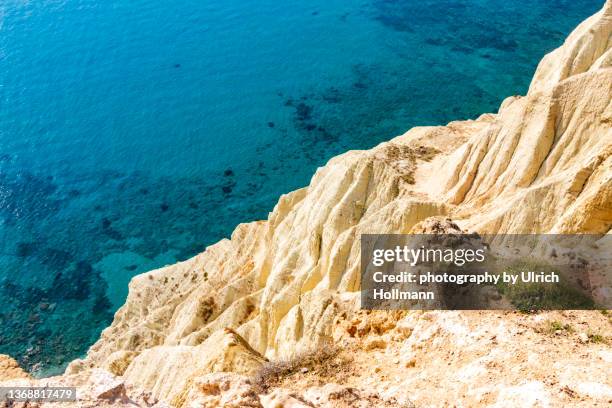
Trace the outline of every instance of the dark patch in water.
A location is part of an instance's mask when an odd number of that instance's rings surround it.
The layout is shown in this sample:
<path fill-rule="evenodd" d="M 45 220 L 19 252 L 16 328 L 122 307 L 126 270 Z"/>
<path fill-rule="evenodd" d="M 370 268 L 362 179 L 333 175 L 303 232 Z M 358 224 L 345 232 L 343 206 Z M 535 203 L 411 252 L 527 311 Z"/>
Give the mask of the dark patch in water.
<path fill-rule="evenodd" d="M 273 122 L 268 122 L 267 124 L 269 128 L 273 128 L 275 127 L 275 123 Z"/>
<path fill-rule="evenodd" d="M 383 24 L 392 28 L 397 31 L 408 33 L 414 33 L 415 30 L 409 25 L 404 16 L 400 15 L 386 14 L 381 14 L 376 16 L 376 20 L 380 21 Z"/>
<path fill-rule="evenodd" d="M 99 315 L 103 313 L 109 313 L 110 309 L 112 305 L 107 296 L 103 294 L 99 294 L 96 298 L 92 308 L 92 313 L 95 315 Z"/>
<path fill-rule="evenodd" d="M 123 235 L 117 229 L 113 228 L 112 227 L 112 221 L 108 218 L 104 217 L 101 221 L 102 228 L 103 234 L 110 238 L 114 240 L 119 241 L 123 239 Z"/>
<path fill-rule="evenodd" d="M 234 173 L 232 169 L 229 168 L 224 171 L 224 176 L 229 177 L 234 176 Z"/>
<path fill-rule="evenodd" d="M 102 227 L 103 229 L 107 229 L 111 227 L 112 223 L 108 218 L 104 217 L 101 221 Z"/>
<path fill-rule="evenodd" d="M 68 252 L 63 250 L 52 248 L 48 248 L 43 251 L 41 256 L 40 256 L 42 264 L 43 264 L 55 270 L 60 270 L 66 268 L 73 260 L 73 256 Z"/>
<path fill-rule="evenodd" d="M 517 22 L 515 18 L 504 18 L 503 13 L 507 11 L 497 6 L 459 1 L 455 2 L 423 1 L 416 2 L 411 0 L 389 1 L 377 0 L 373 2 L 378 11 L 373 18 L 395 31 L 407 33 L 426 32 L 449 33 L 446 38 L 425 38 L 425 44 L 448 47 L 451 51 L 467 53 L 472 52 L 472 47 L 479 48 L 493 48 L 506 52 L 514 52 L 520 45 L 512 38 L 514 31 L 509 25 Z"/>
<path fill-rule="evenodd" d="M 199 243 L 195 242 L 181 249 L 177 256 L 178 259 L 188 259 L 192 257 L 196 254 L 200 253 L 204 250 L 206 246 Z"/>
<path fill-rule="evenodd" d="M 71 299 L 83 301 L 89 298 L 91 292 L 92 280 L 96 276 L 93 272 L 93 267 L 87 261 L 79 261 L 73 268 L 64 272 L 60 272 L 56 275 L 51 288 L 51 294 L 54 300 Z"/>
<path fill-rule="evenodd" d="M 296 114 L 297 120 L 302 121 L 309 120 L 313 117 L 312 116 L 313 107 L 301 102 L 296 107 Z"/>
<path fill-rule="evenodd" d="M 456 45 L 451 48 L 451 51 L 457 52 L 461 52 L 467 54 L 471 54 L 475 51 L 473 49 L 468 47 L 459 45 Z"/>
<path fill-rule="evenodd" d="M 37 247 L 36 243 L 30 242 L 18 242 L 16 248 L 16 256 L 17 256 L 21 258 L 25 258 L 34 255 L 37 249 Z"/>
<path fill-rule="evenodd" d="M 134 264 L 130 264 L 132 265 L 125 266 L 124 269 L 128 271 L 135 271 L 138 267 L 138 265 Z"/>
<path fill-rule="evenodd" d="M 116 241 L 121 241 L 124 239 L 124 235 L 120 232 L 117 230 L 113 228 L 108 228 L 103 230 L 104 234 L 105 235 L 109 238 Z"/>
<path fill-rule="evenodd" d="M 446 41 L 443 40 L 438 38 L 427 38 L 425 41 L 425 43 L 430 45 L 437 46 L 441 46 L 446 44 Z"/>
<path fill-rule="evenodd" d="M 341 100 L 341 95 L 339 90 L 335 87 L 331 87 L 323 93 L 322 98 L 326 103 L 333 104 L 340 103 L 342 99 Z"/>
<path fill-rule="evenodd" d="M 163 212 L 164 212 L 168 211 L 170 207 L 169 206 L 168 204 L 164 203 L 163 202 L 160 206 L 160 210 Z"/>

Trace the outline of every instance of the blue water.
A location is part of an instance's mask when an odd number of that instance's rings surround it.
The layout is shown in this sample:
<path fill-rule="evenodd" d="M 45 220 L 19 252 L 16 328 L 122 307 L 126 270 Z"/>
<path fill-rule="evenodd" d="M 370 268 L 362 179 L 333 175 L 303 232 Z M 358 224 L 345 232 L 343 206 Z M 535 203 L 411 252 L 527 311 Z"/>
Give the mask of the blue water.
<path fill-rule="evenodd" d="M 13 355 L 26 367 L 42 376 L 57 371 L 68 361 L 85 353 L 127 294 L 127 283 L 133 275 L 190 257 L 222 237 L 227 237 L 237 223 L 266 217 L 280 194 L 307 184 L 313 171 L 333 156 L 349 149 L 369 148 L 418 124 L 441 124 L 495 110 L 505 96 L 524 93 L 541 55 L 558 46 L 573 27 L 604 4 L 602 0 L 476 0 L 250 1 L 177 0 L 173 1 L 0 0 L 0 352 Z"/>

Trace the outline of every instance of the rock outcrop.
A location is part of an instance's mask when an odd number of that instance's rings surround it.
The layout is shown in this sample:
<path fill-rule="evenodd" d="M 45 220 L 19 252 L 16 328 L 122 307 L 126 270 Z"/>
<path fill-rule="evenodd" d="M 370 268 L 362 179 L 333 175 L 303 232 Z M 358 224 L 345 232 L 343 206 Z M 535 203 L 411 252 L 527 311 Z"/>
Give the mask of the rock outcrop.
<path fill-rule="evenodd" d="M 179 406 L 224 406 L 224 389 L 249 401 L 245 406 L 265 406 L 266 398 L 287 401 L 273 406 L 324 406 L 325 392 L 315 398 L 306 392 L 296 396 L 281 394 L 261 398 L 242 381 L 208 376 L 221 371 L 250 376 L 269 360 L 290 359 L 309 349 L 326 347 L 346 336 L 356 340 L 359 327 L 337 334 L 340 327 L 358 313 L 360 233 L 406 233 L 440 226 L 449 218 L 451 227 L 483 233 L 587 233 L 607 235 L 599 244 L 609 245 L 612 219 L 612 0 L 607 0 L 602 10 L 581 24 L 560 48 L 547 55 L 538 67 L 527 95 L 506 98 L 497 114 L 485 114 L 475 120 L 452 122 L 446 126 L 416 128 L 368 151 L 351 151 L 334 158 L 316 172 L 309 186 L 282 196 L 267 220 L 239 225 L 228 240 L 223 240 L 187 261 L 137 276 L 130 282 L 128 299 L 84 359 L 71 363 L 66 375 L 84 375 L 101 366 L 133 386 L 151 391 L 155 397 Z M 433 368 L 438 356 L 460 351 L 449 338 L 458 335 L 468 345 L 474 332 L 489 339 L 502 334 L 487 333 L 491 318 L 501 325 L 500 333 L 525 323 L 500 313 L 479 323 L 466 313 L 430 314 L 411 329 L 396 329 L 392 337 L 359 350 L 373 353 L 392 340 L 413 348 L 428 332 L 446 333 L 437 347 L 420 345 L 430 353 Z M 518 374 L 496 391 L 492 387 L 479 396 L 466 396 L 464 390 L 448 392 L 455 398 L 485 405 L 512 400 L 502 392 L 531 392 L 552 386 L 544 381 L 524 384 Z M 475 378 L 495 366 L 496 348 L 491 346 L 491 355 L 463 374 Z M 398 387 L 424 378 L 412 368 L 395 381 Z M 597 380 L 604 392 L 593 400 L 610 398 L 604 378 Z M 435 395 L 421 398 L 427 404 L 446 404 Z M 581 349 L 586 354 L 593 347 L 607 348 L 606 344 L 584 344 Z M 549 402 L 565 401 L 546 393 Z M 360 321 L 370 330 L 369 316 Z M 544 404 L 543 399 L 518 403 Z M 413 330 L 421 333 L 407 341 Z M 401 363 L 413 368 L 412 359 Z M 524 368 L 518 360 L 516 370 Z M 598 371 L 596 363 L 589 369 Z M 193 401 L 210 401 L 198 405 Z"/>
<path fill-rule="evenodd" d="M 158 401 L 151 393 L 128 384 L 121 378 L 113 375 L 107 371 L 97 368 L 77 375 L 66 375 L 44 379 L 33 379 L 29 377 L 16 378 L 1 381 L 2 387 L 76 387 L 76 402 L 59 401 L 42 403 L 34 401 L 24 401 L 16 402 L 0 400 L 0 408 L 60 408 L 68 406 L 76 406 L 80 408 L 109 408 L 113 407 L 170 408 L 168 404 Z"/>
<path fill-rule="evenodd" d="M 17 379 L 30 378 L 29 374 L 23 370 L 15 360 L 9 356 L 5 355 L 0 355 L 0 381 L 4 381 L 8 380 Z"/>

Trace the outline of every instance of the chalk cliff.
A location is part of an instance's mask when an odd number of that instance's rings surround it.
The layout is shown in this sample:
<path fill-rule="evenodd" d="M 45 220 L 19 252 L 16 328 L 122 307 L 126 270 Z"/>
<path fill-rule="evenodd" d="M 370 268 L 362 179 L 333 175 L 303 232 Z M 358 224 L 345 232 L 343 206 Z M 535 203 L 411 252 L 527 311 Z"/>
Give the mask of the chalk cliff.
<path fill-rule="evenodd" d="M 445 126 L 415 128 L 368 151 L 351 151 L 332 159 L 315 173 L 309 186 L 282 196 L 267 220 L 239 225 L 228 240 L 222 240 L 190 260 L 137 276 L 130 282 L 128 299 L 84 359 L 70 364 L 66 376 L 91 375 L 93 369 L 102 369 L 174 406 L 341 406 L 347 388 L 332 390 L 321 387 L 297 395 L 253 389 L 248 378 L 269 361 L 286 361 L 335 344 L 345 349 L 336 354 L 352 358 L 344 384 L 376 390 L 376 396 L 354 393 L 361 406 L 410 406 L 409 400 L 431 406 L 455 404 L 513 406 L 603 402 L 612 400 L 612 383 L 601 367 L 612 365 L 612 352 L 606 342 L 592 341 L 594 329 L 610 334 L 611 320 L 599 312 L 545 313 L 535 316 L 496 312 L 365 313 L 359 310 L 359 236 L 363 233 L 407 233 L 458 228 L 481 233 L 591 233 L 611 237 L 612 217 L 612 0 L 607 0 L 602 10 L 579 25 L 560 48 L 543 57 L 526 96 L 507 97 L 496 114 L 485 114 L 475 120 L 452 122 Z M 572 321 L 577 330 L 563 330 L 551 341 L 542 325 L 552 320 Z M 312 388 L 316 366 L 300 371 L 292 383 Z M 234 391 L 246 400 L 223 405 L 224 395 Z M 427 384 L 426 378 L 449 383 L 448 392 Z M 343 382 L 328 372 L 319 378 Z M 514 400 L 520 395 L 534 394 L 533 400 Z M 477 392 L 468 387 L 469 382 L 483 388 Z M 219 372 L 234 372 L 230 377 L 219 377 Z M 610 239 L 603 239 L 598 244 L 610 246 Z"/>

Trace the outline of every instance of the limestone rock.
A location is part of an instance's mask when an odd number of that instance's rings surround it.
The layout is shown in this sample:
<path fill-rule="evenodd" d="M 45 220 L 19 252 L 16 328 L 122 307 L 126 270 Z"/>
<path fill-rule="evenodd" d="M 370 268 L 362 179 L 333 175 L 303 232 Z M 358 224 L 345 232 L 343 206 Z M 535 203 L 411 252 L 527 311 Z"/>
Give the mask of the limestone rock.
<path fill-rule="evenodd" d="M 265 359 L 245 342 L 243 338 L 230 329 L 215 332 L 199 346 L 170 345 L 154 347 L 144 351 L 137 356 L 128 367 L 123 376 L 126 381 L 132 384 L 137 384 L 142 388 L 152 391 L 156 397 L 168 401 L 172 401 L 184 394 L 193 379 L 207 373 L 222 372 L 232 372 L 240 374 L 252 374 L 261 366 Z"/>
<path fill-rule="evenodd" d="M 0 355 L 0 381 L 23 378 L 24 379 L 30 378 L 30 375 L 22 369 L 16 361 L 7 355 Z"/>
<path fill-rule="evenodd" d="M 281 390 L 275 390 L 267 395 L 262 396 L 261 400 L 263 408 L 312 408 L 314 405 L 296 396 Z"/>
<path fill-rule="evenodd" d="M 311 402 L 313 407 L 330 408 L 373 408 L 394 407 L 411 408 L 413 404 L 399 404 L 395 399 L 389 400 L 383 399 L 378 393 L 366 391 L 360 389 L 332 384 L 328 384 L 324 386 L 311 388 L 304 392 L 304 397 L 307 401 Z"/>
<path fill-rule="evenodd" d="M 128 402 L 127 392 L 123 380 L 105 371 L 97 369 L 92 372 L 90 379 L 93 384 L 93 396 L 99 400 L 107 400 L 110 402 Z"/>
<path fill-rule="evenodd" d="M 15 407 L 34 408 L 60 408 L 68 406 L 76 406 L 80 408 L 109 408 L 113 407 L 138 408 L 171 408 L 168 404 L 160 401 L 148 392 L 128 384 L 121 378 L 101 369 L 96 368 L 92 370 L 84 370 L 76 374 L 41 379 L 23 378 L 0 381 L 0 386 L 25 387 L 77 387 L 77 402 L 16 403 Z M 8 406 L 0 403 L 0 407 Z"/>
<path fill-rule="evenodd" d="M 248 377 L 232 373 L 217 373 L 202 376 L 194 379 L 187 392 L 182 398 L 175 400 L 173 405 L 179 408 L 314 408 L 358 408 L 411 407 L 413 404 L 398 404 L 396 398 L 385 399 L 375 392 L 369 392 L 361 389 L 334 384 L 330 384 L 320 387 L 309 387 L 298 392 L 282 388 L 276 388 L 265 394 L 258 394 L 254 385 Z"/>
<path fill-rule="evenodd" d="M 225 373 L 218 373 L 201 377 L 194 380 L 186 395 L 176 400 L 174 405 L 177 407 L 200 408 L 262 408 L 259 398 L 248 378 L 240 375 Z"/>

